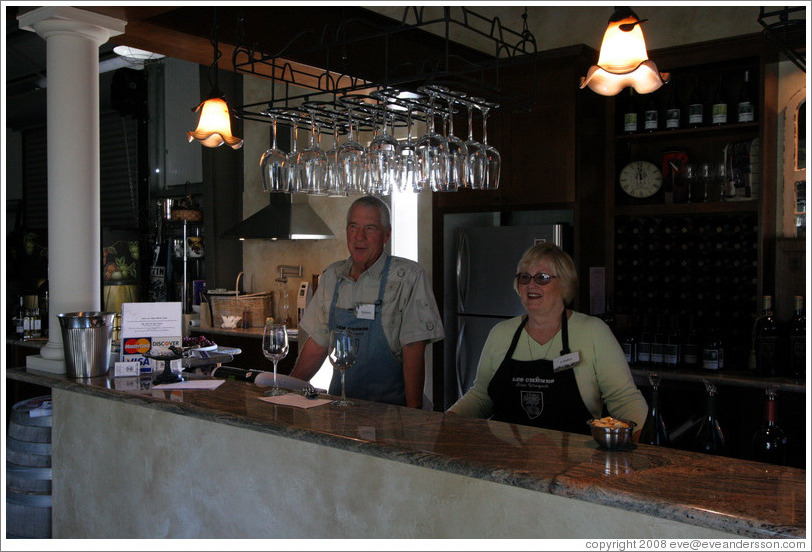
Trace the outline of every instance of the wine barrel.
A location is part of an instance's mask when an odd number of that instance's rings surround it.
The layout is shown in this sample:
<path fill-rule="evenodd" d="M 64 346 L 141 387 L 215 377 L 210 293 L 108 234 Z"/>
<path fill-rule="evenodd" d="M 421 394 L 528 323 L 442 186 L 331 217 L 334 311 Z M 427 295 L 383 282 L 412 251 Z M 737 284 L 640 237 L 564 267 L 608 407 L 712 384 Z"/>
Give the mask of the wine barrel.
<path fill-rule="evenodd" d="M 52 508 L 51 485 L 52 472 L 51 467 L 51 438 L 52 414 L 46 410 L 36 417 L 31 416 L 32 411 L 39 409 L 51 401 L 51 396 L 41 396 L 17 403 L 13 406 L 9 422 L 6 446 L 6 502 L 7 538 L 48 538 L 52 536 L 51 528 Z"/>

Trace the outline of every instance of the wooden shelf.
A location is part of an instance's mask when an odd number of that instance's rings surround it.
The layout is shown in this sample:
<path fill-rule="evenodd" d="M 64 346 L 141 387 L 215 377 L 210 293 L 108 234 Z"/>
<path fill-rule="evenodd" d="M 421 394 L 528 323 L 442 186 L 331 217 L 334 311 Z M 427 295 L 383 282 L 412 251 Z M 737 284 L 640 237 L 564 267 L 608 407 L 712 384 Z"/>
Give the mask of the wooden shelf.
<path fill-rule="evenodd" d="M 648 374 L 653 373 L 660 375 L 663 380 L 694 382 L 701 384 L 705 379 L 716 385 L 765 389 L 772 385 L 777 385 L 780 392 L 806 393 L 805 383 L 801 380 L 777 377 L 764 378 L 747 371 L 692 371 L 664 368 L 645 368 L 633 366 L 631 370 L 637 385 L 649 387 Z"/>
<path fill-rule="evenodd" d="M 646 216 L 679 215 L 693 215 L 727 213 L 758 212 L 759 204 L 757 200 L 700 203 L 660 204 L 620 205 L 615 206 L 615 215 Z"/>
<path fill-rule="evenodd" d="M 751 131 L 754 135 L 758 135 L 760 125 L 757 121 L 750 123 L 734 123 L 715 126 L 709 125 L 696 128 L 683 128 L 672 130 L 663 130 L 652 132 L 639 132 L 631 134 L 622 134 L 616 135 L 615 140 L 619 142 L 649 142 L 653 140 L 666 140 L 687 138 L 694 139 L 711 136 L 722 136 L 727 134 L 738 135 Z"/>

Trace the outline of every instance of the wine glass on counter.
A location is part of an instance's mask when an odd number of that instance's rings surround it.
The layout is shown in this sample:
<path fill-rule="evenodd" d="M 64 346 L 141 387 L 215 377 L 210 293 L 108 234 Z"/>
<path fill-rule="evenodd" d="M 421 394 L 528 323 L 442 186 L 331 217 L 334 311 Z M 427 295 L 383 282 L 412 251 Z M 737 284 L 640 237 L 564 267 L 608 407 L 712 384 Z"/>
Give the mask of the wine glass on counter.
<path fill-rule="evenodd" d="M 263 355 L 269 360 L 273 362 L 273 367 L 274 381 L 272 389 L 265 394 L 268 396 L 277 396 L 287 393 L 278 386 L 277 375 L 277 368 L 278 362 L 287 356 L 289 349 L 289 343 L 287 329 L 286 325 L 274 323 L 271 319 L 267 320 L 263 329 L 262 348 Z"/>
<path fill-rule="evenodd" d="M 346 372 L 355 362 L 357 358 L 359 343 L 357 335 L 351 330 L 347 329 L 335 330 L 330 332 L 328 357 L 334 369 L 340 372 L 341 376 L 341 399 L 332 402 L 332 404 L 343 407 L 355 405 L 352 401 L 347 400 L 345 389 L 345 376 Z"/>

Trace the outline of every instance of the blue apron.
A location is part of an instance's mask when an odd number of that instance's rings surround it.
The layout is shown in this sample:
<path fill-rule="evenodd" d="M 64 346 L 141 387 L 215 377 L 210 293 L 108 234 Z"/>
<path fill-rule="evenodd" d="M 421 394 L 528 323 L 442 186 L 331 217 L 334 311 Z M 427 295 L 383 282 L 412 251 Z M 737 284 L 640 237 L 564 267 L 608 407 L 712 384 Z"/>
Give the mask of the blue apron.
<path fill-rule="evenodd" d="M 357 318 L 354 308 L 346 309 L 336 307 L 341 279 L 336 283 L 329 313 L 329 330 L 348 328 L 355 331 L 359 339 L 359 352 L 357 360 L 345 373 L 346 396 L 352 398 L 406 406 L 404 375 L 402 365 L 391 350 L 382 326 L 382 302 L 387 281 L 391 258 L 388 254 L 382 271 L 378 297 L 374 305 L 374 320 Z M 334 372 L 329 388 L 329 393 L 333 395 L 341 395 L 341 380 L 339 372 Z"/>

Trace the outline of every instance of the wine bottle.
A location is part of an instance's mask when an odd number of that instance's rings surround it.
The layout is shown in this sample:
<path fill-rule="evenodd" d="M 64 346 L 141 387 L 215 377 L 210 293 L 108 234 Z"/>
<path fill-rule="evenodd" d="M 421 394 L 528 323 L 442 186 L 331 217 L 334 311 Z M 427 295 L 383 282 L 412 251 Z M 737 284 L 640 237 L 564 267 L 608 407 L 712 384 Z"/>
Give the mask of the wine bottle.
<path fill-rule="evenodd" d="M 720 74 L 719 72 L 717 85 L 712 106 L 712 124 L 717 125 L 727 124 L 728 120 L 728 106 L 726 96 L 724 89 L 724 85 L 721 72 Z"/>
<path fill-rule="evenodd" d="M 688 114 L 688 120 L 689 126 L 694 128 L 702 126 L 704 123 L 704 98 L 698 76 L 695 79 L 694 86 L 689 97 Z"/>
<path fill-rule="evenodd" d="M 721 334 L 718 328 L 713 327 L 707 333 L 702 348 L 702 369 L 718 371 L 724 369 L 724 346 Z"/>
<path fill-rule="evenodd" d="M 624 124 L 624 132 L 629 133 L 634 133 L 638 131 L 638 116 L 636 103 L 637 103 L 635 92 L 633 87 L 629 87 L 629 94 L 623 118 Z"/>
<path fill-rule="evenodd" d="M 780 330 L 773 314 L 772 305 L 772 296 L 765 294 L 762 298 L 762 312 L 760 316 L 756 321 L 754 335 L 754 344 L 756 359 L 756 373 L 764 377 L 772 377 L 778 375 L 778 361 L 777 357 L 778 351 L 778 343 Z"/>
<path fill-rule="evenodd" d="M 673 315 L 666 337 L 663 354 L 664 365 L 668 368 L 676 369 L 680 367 L 681 359 L 681 351 L 683 346 L 682 341 L 682 334 L 679 325 L 679 319 Z"/>
<path fill-rule="evenodd" d="M 806 346 L 805 311 L 804 300 L 804 296 L 794 296 L 794 314 L 789 323 L 789 376 L 796 379 L 805 379 Z"/>
<path fill-rule="evenodd" d="M 704 414 L 698 430 L 694 439 L 694 450 L 709 454 L 729 455 L 724 435 L 717 416 L 717 393 L 716 386 L 707 380 L 703 380 L 706 390 L 706 398 Z"/>
<path fill-rule="evenodd" d="M 665 331 L 662 324 L 662 320 L 661 316 L 657 316 L 657 321 L 652 335 L 651 346 L 650 364 L 654 367 L 662 367 L 664 363 Z"/>
<path fill-rule="evenodd" d="M 749 79 L 749 71 L 744 71 L 744 78 L 739 95 L 737 109 L 737 122 L 742 123 L 753 122 L 755 118 L 754 115 L 754 105 L 751 98 Z"/>
<path fill-rule="evenodd" d="M 659 113 L 657 107 L 656 99 L 654 93 L 650 93 L 648 99 L 645 111 L 644 112 L 644 129 L 649 132 L 653 132 L 659 130 Z"/>
<path fill-rule="evenodd" d="M 640 434 L 639 442 L 645 444 L 661 446 L 670 446 L 670 440 L 662 414 L 659 396 L 659 386 L 661 378 L 658 373 L 650 373 L 648 377 L 651 387 L 649 411 Z"/>
<path fill-rule="evenodd" d="M 16 311 L 14 316 L 14 320 L 15 334 L 16 338 L 21 339 L 24 337 L 25 332 L 24 328 L 25 324 L 26 310 L 24 304 L 24 297 L 20 295 L 19 300 L 19 305 Z"/>
<path fill-rule="evenodd" d="M 689 321 L 689 327 L 686 336 L 682 354 L 682 361 L 685 368 L 690 370 L 697 369 L 699 365 L 700 354 L 699 337 L 692 316 Z"/>
<path fill-rule="evenodd" d="M 671 130 L 680 128 L 681 120 L 681 112 L 680 108 L 678 90 L 675 83 L 672 82 L 665 112 L 666 113 L 665 124 L 666 129 Z"/>
<path fill-rule="evenodd" d="M 778 386 L 769 386 L 765 391 L 767 397 L 765 405 L 765 420 L 762 426 L 754 435 L 752 441 L 752 451 L 754 460 L 767 463 L 787 466 L 788 440 L 784 431 L 776 422 L 776 398 Z"/>
<path fill-rule="evenodd" d="M 638 340 L 637 338 L 639 329 L 637 322 L 636 317 L 632 317 L 632 322 L 630 327 L 626 330 L 621 344 L 627 364 L 634 365 L 638 363 Z"/>
<path fill-rule="evenodd" d="M 152 302 L 160 302 L 167 301 L 167 286 L 166 273 L 167 251 L 163 238 L 162 225 L 162 216 L 159 212 L 156 222 L 155 235 L 153 244 L 152 259 L 150 269 L 149 285 L 147 292 L 147 301 Z"/>
<path fill-rule="evenodd" d="M 645 367 L 649 366 L 651 359 L 652 332 L 649 323 L 649 317 L 645 315 L 638 343 L 638 361 L 641 366 Z"/>

